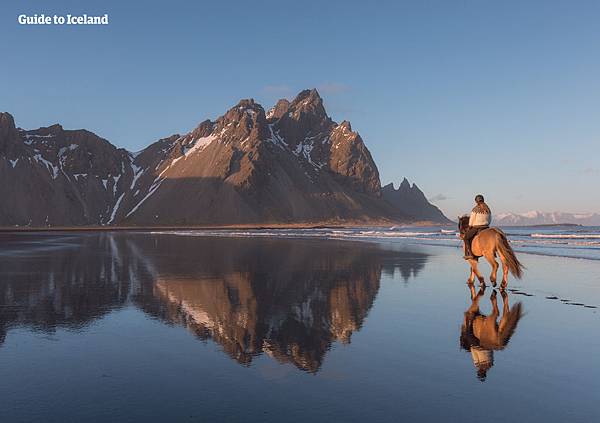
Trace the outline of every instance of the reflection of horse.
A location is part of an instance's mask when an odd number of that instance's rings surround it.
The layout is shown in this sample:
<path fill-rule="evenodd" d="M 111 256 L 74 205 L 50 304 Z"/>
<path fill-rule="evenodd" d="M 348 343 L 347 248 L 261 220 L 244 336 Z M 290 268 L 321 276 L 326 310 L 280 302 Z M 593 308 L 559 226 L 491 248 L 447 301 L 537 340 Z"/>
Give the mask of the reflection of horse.
<path fill-rule="evenodd" d="M 474 365 L 477 369 L 477 377 L 484 382 L 488 370 L 494 365 L 494 351 L 501 350 L 506 347 L 522 316 L 522 305 L 519 301 L 509 310 L 508 295 L 504 290 L 500 291 L 503 299 L 503 305 L 502 316 L 498 325 L 497 321 L 499 312 L 496 296 L 498 292 L 494 290 L 491 295 L 492 312 L 487 316 L 482 314 L 479 308 L 479 302 L 485 292 L 485 287 L 482 287 L 476 295 L 474 286 L 470 284 L 472 304 L 464 314 L 464 320 L 461 328 L 460 343 L 461 347 L 471 353 Z"/>
<path fill-rule="evenodd" d="M 476 258 L 468 260 L 471 267 L 471 271 L 468 282 L 472 283 L 476 275 L 481 284 L 485 284 L 484 278 L 480 273 L 478 269 L 478 258 L 484 256 L 493 268 L 490 277 L 493 286 L 496 286 L 496 279 L 497 271 L 499 266 L 495 259 L 498 254 L 502 263 L 503 277 L 501 285 L 503 289 L 507 286 L 507 279 L 509 270 L 515 277 L 520 279 L 522 275 L 523 266 L 516 257 L 514 252 L 509 244 L 506 236 L 503 231 L 497 228 L 482 229 L 474 238 L 473 237 L 471 251 Z M 458 228 L 462 240 L 469 227 L 469 216 L 463 216 L 459 218 Z"/>

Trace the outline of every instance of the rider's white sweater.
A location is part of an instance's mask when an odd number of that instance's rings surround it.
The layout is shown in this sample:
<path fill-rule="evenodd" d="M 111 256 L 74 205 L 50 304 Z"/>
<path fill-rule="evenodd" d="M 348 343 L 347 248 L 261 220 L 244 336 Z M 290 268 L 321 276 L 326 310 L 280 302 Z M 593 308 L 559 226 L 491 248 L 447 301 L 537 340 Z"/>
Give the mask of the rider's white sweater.
<path fill-rule="evenodd" d="M 473 227 L 476 226 L 489 226 L 491 223 L 491 212 L 488 206 L 484 203 L 480 203 L 473 208 L 471 213 L 469 222 L 469 226 Z"/>

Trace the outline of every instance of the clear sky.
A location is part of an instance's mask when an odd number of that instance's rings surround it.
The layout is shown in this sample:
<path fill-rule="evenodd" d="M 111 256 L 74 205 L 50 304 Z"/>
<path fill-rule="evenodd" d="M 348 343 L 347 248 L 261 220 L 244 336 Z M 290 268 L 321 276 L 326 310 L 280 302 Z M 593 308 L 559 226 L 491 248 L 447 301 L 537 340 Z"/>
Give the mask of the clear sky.
<path fill-rule="evenodd" d="M 382 183 L 399 183 L 404 176 L 416 183 L 450 218 L 471 208 L 473 194 L 484 193 L 494 212 L 539 210 L 554 211 L 600 212 L 600 1 L 567 1 L 329 1 L 95 1 L 4 1 L 0 13 L 0 110 L 14 114 L 18 126 L 30 129 L 59 122 L 66 128 L 88 128 L 119 146 L 135 151 L 161 137 L 188 131 L 205 118 L 216 118 L 242 98 L 255 98 L 267 109 L 280 97 L 292 97 L 303 88 L 318 87 L 330 115 L 336 120 L 348 119 L 364 138 L 379 167 Z M 109 14 L 109 26 L 19 26 L 18 14 Z"/>

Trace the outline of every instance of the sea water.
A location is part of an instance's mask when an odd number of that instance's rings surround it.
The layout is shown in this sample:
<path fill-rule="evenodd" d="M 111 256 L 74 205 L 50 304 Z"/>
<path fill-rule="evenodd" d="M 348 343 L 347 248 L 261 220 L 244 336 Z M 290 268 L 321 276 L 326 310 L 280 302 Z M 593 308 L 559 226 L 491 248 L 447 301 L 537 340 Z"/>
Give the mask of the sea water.
<path fill-rule="evenodd" d="M 218 421 L 237 422 L 365 422 L 429 421 L 494 422 L 599 421 L 600 315 L 600 261 L 517 253 L 527 269 L 522 280 L 509 279 L 508 292 L 466 286 L 468 270 L 459 250 L 438 245 L 457 243 L 452 234 L 435 229 L 367 229 L 290 231 L 289 235 L 233 236 L 201 236 L 197 233 L 84 232 L 0 234 L 0 422 L 106 422 Z M 386 234 L 375 242 L 356 241 L 374 235 L 370 232 Z M 476 328 L 483 321 L 491 331 L 484 337 Z M 447 239 L 432 245 L 423 244 L 437 238 Z M 538 241 L 525 230 L 520 236 Z"/>

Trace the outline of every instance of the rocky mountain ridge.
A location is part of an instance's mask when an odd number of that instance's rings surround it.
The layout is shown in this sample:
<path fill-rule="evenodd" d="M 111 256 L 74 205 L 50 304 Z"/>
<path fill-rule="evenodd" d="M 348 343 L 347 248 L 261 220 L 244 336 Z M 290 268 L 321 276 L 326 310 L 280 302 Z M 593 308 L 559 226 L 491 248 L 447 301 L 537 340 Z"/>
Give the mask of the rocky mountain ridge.
<path fill-rule="evenodd" d="M 396 207 L 402 209 L 404 213 L 418 220 L 426 220 L 434 222 L 443 222 L 447 220 L 439 208 L 429 202 L 418 186 L 414 183 L 411 185 L 405 177 L 399 186 L 396 190 L 392 182 L 381 189 L 384 199 Z"/>
<path fill-rule="evenodd" d="M 0 226 L 159 225 L 202 225 L 408 222 L 418 220 L 448 221 L 438 209 L 430 205 L 416 186 L 395 196 L 386 186 L 382 191 L 377 167 L 363 140 L 347 121 L 337 124 L 327 114 L 317 90 L 303 90 L 293 101 L 281 100 L 267 112 L 252 99 L 242 100 L 215 121 L 205 120 L 186 135 L 177 134 L 157 141 L 138 153 L 131 153 L 86 130 L 66 130 L 59 125 L 31 130 L 17 128 L 10 113 L 0 113 L 0 178 L 11 182 L 0 187 Z"/>

